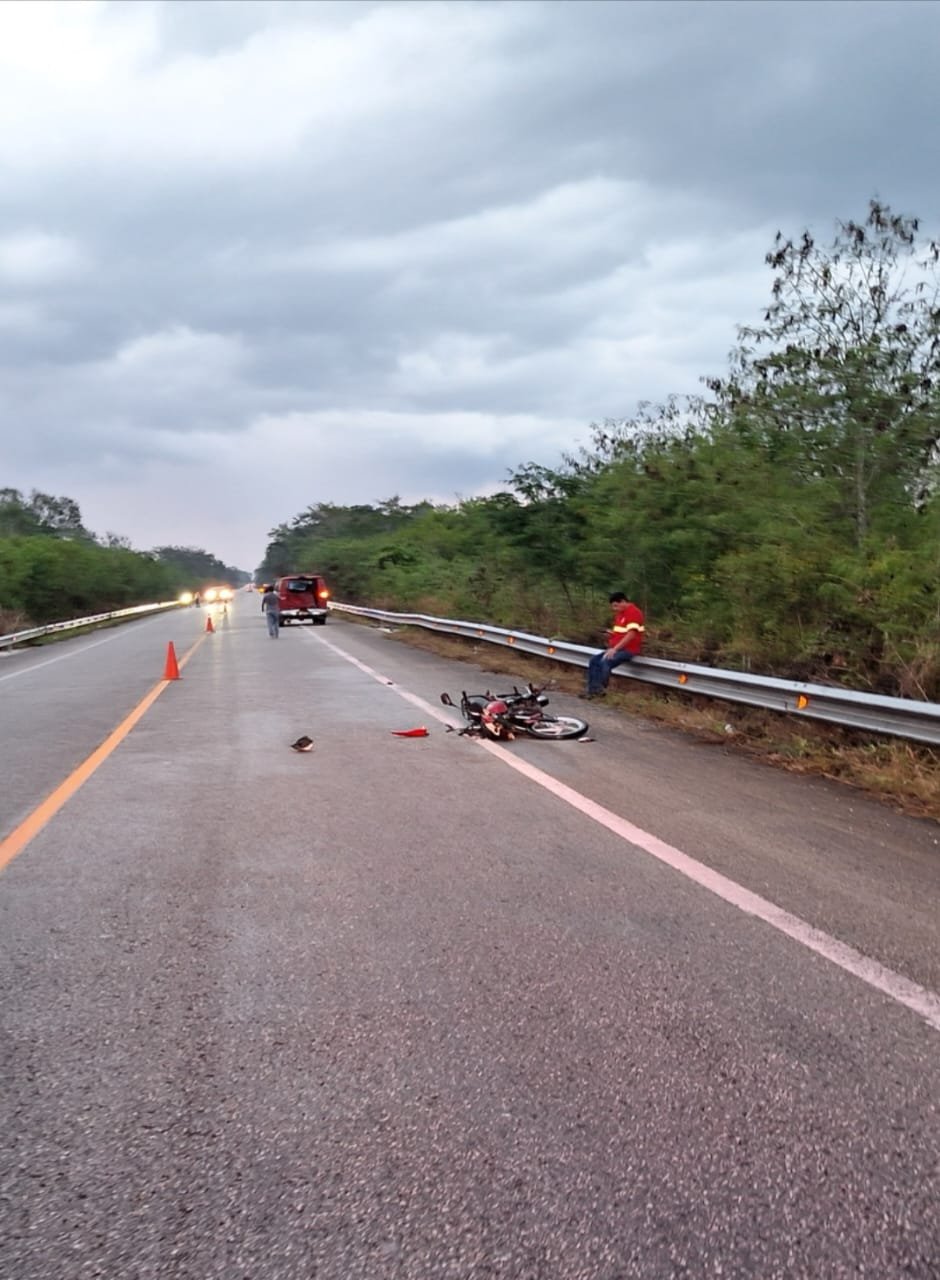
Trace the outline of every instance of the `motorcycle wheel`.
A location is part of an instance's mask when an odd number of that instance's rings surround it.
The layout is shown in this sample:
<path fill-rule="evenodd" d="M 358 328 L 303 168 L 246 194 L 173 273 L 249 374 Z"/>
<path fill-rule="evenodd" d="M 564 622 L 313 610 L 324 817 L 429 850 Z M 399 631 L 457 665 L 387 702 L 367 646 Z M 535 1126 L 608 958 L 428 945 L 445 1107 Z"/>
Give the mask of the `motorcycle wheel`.
<path fill-rule="evenodd" d="M 569 740 L 581 737 L 589 728 L 588 723 L 578 718 L 569 716 L 544 716 L 540 719 L 525 725 L 524 729 L 527 734 L 536 738 L 550 740 Z"/>

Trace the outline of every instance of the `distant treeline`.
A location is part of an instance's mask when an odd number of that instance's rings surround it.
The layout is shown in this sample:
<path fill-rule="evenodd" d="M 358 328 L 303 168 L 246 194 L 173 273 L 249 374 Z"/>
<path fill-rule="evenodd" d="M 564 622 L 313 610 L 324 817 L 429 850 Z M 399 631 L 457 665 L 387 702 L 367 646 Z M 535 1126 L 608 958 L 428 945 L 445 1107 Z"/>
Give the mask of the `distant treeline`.
<path fill-rule="evenodd" d="M 314 568 L 328 575 L 337 599 L 477 619 L 580 641 L 596 640 L 608 589 L 623 587 L 647 610 L 649 652 L 807 678 L 831 677 L 911 696 L 940 700 L 940 248 L 920 236 L 918 222 L 873 201 L 864 223 L 838 223 L 833 243 L 822 247 L 807 233 L 793 241 L 779 235 L 766 260 L 774 273 L 770 301 L 759 326 L 742 329 L 725 377 L 704 379 L 708 395 L 643 407 L 634 418 L 594 425 L 589 448 L 551 468 L 530 463 L 511 472 L 506 492 L 449 506 L 387 502 L 346 508 L 318 502 L 272 532 L 260 575 Z"/>
<path fill-rule="evenodd" d="M 14 488 L 0 489 L 0 633 L 129 606 L 174 598 L 180 592 L 210 581 L 241 582 L 249 576 L 227 566 L 208 553 L 195 548 L 162 547 L 146 553 L 133 550 L 125 538 L 110 533 L 99 539 L 84 527 L 79 506 L 74 499 L 34 492 L 26 496 Z"/>

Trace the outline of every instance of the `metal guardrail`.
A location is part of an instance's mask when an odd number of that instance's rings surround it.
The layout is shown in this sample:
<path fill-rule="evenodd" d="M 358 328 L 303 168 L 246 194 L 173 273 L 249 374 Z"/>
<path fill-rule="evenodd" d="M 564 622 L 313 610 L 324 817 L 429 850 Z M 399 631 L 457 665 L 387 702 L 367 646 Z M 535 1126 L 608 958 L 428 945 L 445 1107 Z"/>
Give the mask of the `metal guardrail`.
<path fill-rule="evenodd" d="M 97 624 L 116 619 L 126 618 L 178 606 L 180 602 L 175 600 L 161 603 L 135 606 L 120 610 L 116 610 L 84 618 L 60 622 L 0 636 L 0 649 L 48 635 Z"/>
<path fill-rule="evenodd" d="M 940 705 L 831 686 L 792 681 L 645 657 L 641 657 L 614 670 L 615 676 L 801 716 L 829 721 L 847 727 L 896 736 L 940 746 Z M 401 625 L 409 625 L 502 645 L 540 657 L 584 667 L 598 649 L 484 624 L 416 614 L 397 613 L 331 601 L 330 609 Z"/>

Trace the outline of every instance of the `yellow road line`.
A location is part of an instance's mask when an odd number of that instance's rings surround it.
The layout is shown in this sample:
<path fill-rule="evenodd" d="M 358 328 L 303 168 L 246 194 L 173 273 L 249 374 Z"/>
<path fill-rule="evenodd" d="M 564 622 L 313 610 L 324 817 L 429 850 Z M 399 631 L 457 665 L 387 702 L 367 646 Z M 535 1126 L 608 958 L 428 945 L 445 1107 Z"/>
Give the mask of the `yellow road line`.
<path fill-rule="evenodd" d="M 0 871 L 4 868 L 38 833 L 113 752 L 172 681 L 161 679 L 98 747 L 0 843 Z M 181 670 L 206 638 L 204 632 L 177 664 Z"/>

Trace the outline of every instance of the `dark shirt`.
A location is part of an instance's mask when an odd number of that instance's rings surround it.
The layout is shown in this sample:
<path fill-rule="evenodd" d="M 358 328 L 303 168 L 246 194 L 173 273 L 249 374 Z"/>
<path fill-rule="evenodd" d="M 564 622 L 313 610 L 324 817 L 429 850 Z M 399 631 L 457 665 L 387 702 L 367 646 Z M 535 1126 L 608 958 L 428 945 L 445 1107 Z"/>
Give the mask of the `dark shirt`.
<path fill-rule="evenodd" d="M 279 595 L 274 591 L 266 591 L 262 597 L 262 612 L 269 610 L 274 613 L 279 613 Z"/>

